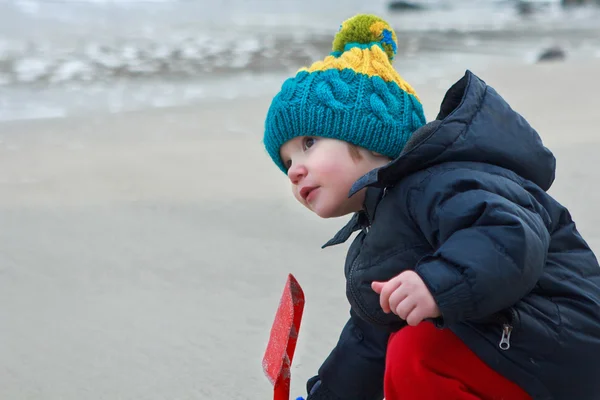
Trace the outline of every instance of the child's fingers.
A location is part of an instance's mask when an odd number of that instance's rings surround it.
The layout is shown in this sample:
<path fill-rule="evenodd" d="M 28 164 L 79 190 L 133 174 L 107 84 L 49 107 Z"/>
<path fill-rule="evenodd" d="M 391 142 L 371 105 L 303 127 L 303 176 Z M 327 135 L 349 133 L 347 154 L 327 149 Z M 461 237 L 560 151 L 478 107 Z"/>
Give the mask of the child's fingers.
<path fill-rule="evenodd" d="M 394 313 L 404 320 L 407 320 L 408 316 L 417 308 L 417 304 L 412 297 L 407 297 L 394 308 Z"/>
<path fill-rule="evenodd" d="M 383 282 L 381 282 L 373 281 L 371 285 L 372 289 L 378 294 L 380 294 L 382 289 L 383 289 L 385 283 Z"/>
<path fill-rule="evenodd" d="M 426 318 L 427 316 L 425 315 L 423 307 L 414 307 L 408 314 L 405 319 L 409 326 L 416 326 Z"/>
<path fill-rule="evenodd" d="M 396 313 L 395 311 L 400 304 L 407 298 L 408 294 L 404 288 L 405 286 L 406 285 L 402 286 L 402 285 L 396 289 L 391 295 L 388 302 L 389 303 L 389 307 L 392 312 Z"/>
<path fill-rule="evenodd" d="M 376 293 L 380 295 L 380 304 L 384 312 L 388 313 L 390 312 L 389 308 L 386 308 L 385 305 L 384 301 L 382 301 L 382 297 L 381 295 L 382 291 L 386 284 L 385 282 L 379 282 L 373 281 L 371 285 L 372 288 Z"/>
<path fill-rule="evenodd" d="M 401 279 L 399 275 L 385 283 L 380 293 L 380 304 L 384 312 L 387 313 L 391 312 L 389 305 L 389 299 L 392 294 L 401 284 Z"/>

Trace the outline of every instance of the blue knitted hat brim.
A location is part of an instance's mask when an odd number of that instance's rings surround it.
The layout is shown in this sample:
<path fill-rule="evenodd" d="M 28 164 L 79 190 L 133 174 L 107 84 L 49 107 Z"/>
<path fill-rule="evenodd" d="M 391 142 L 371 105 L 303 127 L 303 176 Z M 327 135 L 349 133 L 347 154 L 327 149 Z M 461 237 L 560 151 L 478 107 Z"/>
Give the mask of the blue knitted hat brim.
<path fill-rule="evenodd" d="M 421 104 L 415 96 L 404 91 L 394 82 L 386 82 L 380 77 L 358 73 L 351 69 L 310 72 L 302 71 L 285 82 L 279 94 L 273 99 L 265 124 L 264 144 L 268 153 L 282 171 L 287 172 L 279 153 L 281 146 L 291 139 L 300 136 L 314 136 L 342 140 L 394 159 L 399 156 L 410 135 L 426 122 Z"/>

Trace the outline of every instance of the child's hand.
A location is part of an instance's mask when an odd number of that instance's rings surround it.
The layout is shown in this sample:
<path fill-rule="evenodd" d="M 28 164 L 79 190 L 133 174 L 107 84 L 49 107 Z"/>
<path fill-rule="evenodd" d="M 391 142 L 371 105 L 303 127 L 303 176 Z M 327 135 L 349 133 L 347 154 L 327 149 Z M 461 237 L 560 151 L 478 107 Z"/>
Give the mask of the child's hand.
<path fill-rule="evenodd" d="M 435 318 L 441 315 L 440 311 L 433 297 L 423 281 L 417 273 L 413 271 L 406 271 L 386 282 L 372 282 L 372 288 L 376 293 L 380 294 L 380 303 L 382 308 L 385 313 L 393 312 L 412 326 L 416 326 L 422 321 L 427 318 Z"/>

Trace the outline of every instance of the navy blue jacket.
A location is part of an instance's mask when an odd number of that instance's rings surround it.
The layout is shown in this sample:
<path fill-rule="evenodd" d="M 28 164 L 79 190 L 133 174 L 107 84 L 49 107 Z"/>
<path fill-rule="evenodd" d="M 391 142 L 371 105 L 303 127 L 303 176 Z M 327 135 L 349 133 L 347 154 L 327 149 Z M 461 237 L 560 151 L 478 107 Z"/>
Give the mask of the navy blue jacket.
<path fill-rule="evenodd" d="M 352 312 L 338 343 L 319 371 L 321 387 L 311 398 L 337 398 L 345 400 L 374 400 L 383 398 L 383 379 L 386 343 L 390 332 L 400 329 L 406 324 L 395 315 L 382 313 L 378 296 L 370 287 L 372 280 L 385 281 L 405 270 L 415 270 L 423 279 L 438 304 L 442 317 L 435 321 L 439 326 L 449 328 L 491 367 L 526 390 L 534 399 L 581 400 L 600 398 L 600 267 L 593 253 L 578 232 L 567 209 L 546 193 L 554 180 L 555 160 L 536 132 L 495 90 L 469 71 L 445 95 L 438 118 L 415 133 L 401 156 L 385 166 L 370 172 L 355 183 L 350 195 L 367 187 L 364 211 L 358 213 L 326 246 L 343 242 L 355 231 L 360 231 L 349 249 L 346 262 L 347 294 Z"/>

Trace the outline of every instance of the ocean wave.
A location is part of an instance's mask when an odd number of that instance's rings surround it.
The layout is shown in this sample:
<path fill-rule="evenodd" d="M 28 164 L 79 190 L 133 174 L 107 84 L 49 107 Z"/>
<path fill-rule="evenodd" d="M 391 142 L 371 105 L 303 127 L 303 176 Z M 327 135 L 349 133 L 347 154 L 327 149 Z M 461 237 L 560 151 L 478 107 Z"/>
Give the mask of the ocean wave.
<path fill-rule="evenodd" d="M 257 14 L 233 17 L 226 26 L 211 25 L 205 21 L 198 27 L 190 23 L 185 11 L 181 9 L 161 18 L 144 16 L 128 11 L 110 24 L 105 21 L 114 14 L 106 9 L 102 20 L 99 12 L 70 8 L 70 17 L 64 17 L 66 10 L 52 10 L 69 21 L 62 24 L 36 9 L 26 22 L 36 26 L 35 35 L 23 29 L 24 21 L 14 21 L 6 12 L 0 21 L 0 85 L 48 85 L 142 79 L 176 80 L 193 78 L 210 80 L 214 76 L 226 76 L 239 73 L 291 72 L 327 55 L 331 50 L 331 23 L 325 30 L 323 21 L 307 15 L 291 14 L 286 18 L 271 18 Z M 387 15 L 399 37 L 399 60 L 424 52 L 475 52 L 505 54 L 536 50 L 536 46 L 554 41 L 570 42 L 585 41 L 590 48 L 600 42 L 597 18 L 600 13 L 547 14 L 536 18 L 518 19 L 511 8 L 491 8 L 488 4 L 486 14 L 476 7 L 463 10 L 440 10 L 417 15 L 393 14 Z M 42 4 L 29 0 L 15 3 L 21 4 Z"/>
<path fill-rule="evenodd" d="M 191 76 L 201 76 L 213 73 L 225 74 L 240 71 L 258 71 L 262 72 L 279 71 L 302 63 L 324 52 L 320 48 L 324 43 L 314 42 L 310 44 L 289 39 L 266 37 L 246 37 L 235 40 L 223 40 L 190 38 L 179 42 L 163 43 L 141 41 L 127 41 L 117 44 L 109 44 L 93 42 L 77 48 L 63 49 L 50 49 L 29 43 L 18 46 L 4 43 L 0 48 L 0 84 L 45 82 L 46 83 L 58 83 L 72 81 L 81 81 L 110 80 L 122 78 L 150 77 L 179 78 Z"/>

